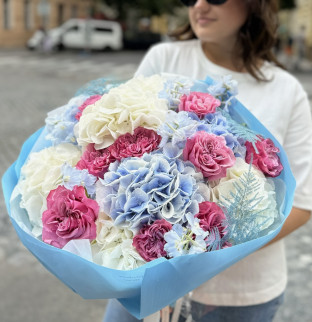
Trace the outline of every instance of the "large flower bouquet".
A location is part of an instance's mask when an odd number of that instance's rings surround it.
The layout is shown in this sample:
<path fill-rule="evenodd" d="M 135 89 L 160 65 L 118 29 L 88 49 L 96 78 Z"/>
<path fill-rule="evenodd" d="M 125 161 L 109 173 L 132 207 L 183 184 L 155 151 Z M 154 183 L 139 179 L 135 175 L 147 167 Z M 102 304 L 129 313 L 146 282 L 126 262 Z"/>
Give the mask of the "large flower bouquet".
<path fill-rule="evenodd" d="M 11 166 L 3 178 L 3 187 L 12 222 L 22 242 L 51 272 L 84 298 L 117 298 L 136 318 L 142 318 L 166 306 L 266 243 L 278 233 L 290 210 L 295 185 L 285 154 L 276 140 L 236 99 L 236 83 L 229 76 L 217 81 L 208 78 L 204 81 L 197 81 L 175 75 L 156 75 L 146 78 L 140 77 L 132 79 L 124 84 L 101 87 L 98 91 L 83 90 L 65 105 L 49 113 L 46 120 L 46 126 L 27 140 L 16 163 Z"/>

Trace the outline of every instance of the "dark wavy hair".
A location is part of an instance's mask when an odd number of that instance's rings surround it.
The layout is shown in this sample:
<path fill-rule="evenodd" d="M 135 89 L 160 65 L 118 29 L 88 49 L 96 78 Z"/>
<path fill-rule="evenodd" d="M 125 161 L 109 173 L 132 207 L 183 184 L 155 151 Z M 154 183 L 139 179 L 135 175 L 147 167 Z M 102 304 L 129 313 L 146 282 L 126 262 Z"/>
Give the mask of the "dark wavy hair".
<path fill-rule="evenodd" d="M 243 62 L 243 66 L 253 77 L 259 81 L 268 81 L 264 76 L 260 69 L 258 64 L 260 60 L 271 62 L 284 69 L 285 68 L 277 59 L 273 52 L 273 49 L 276 42 L 276 33 L 278 25 L 278 15 L 277 17 L 278 7 L 277 0 L 244 0 L 246 3 L 248 15 L 245 23 L 240 29 L 236 46 L 236 51 L 237 57 L 241 57 Z M 177 40 L 185 40 L 197 38 L 192 29 L 189 23 L 187 25 L 171 33 L 170 36 Z"/>

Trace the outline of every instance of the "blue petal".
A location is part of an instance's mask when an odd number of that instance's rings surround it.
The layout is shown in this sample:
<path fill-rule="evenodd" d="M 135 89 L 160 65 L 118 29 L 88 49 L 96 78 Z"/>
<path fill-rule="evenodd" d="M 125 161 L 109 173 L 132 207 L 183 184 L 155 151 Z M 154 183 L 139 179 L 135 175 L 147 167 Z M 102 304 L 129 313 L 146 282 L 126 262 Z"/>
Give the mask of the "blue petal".
<path fill-rule="evenodd" d="M 125 211 L 132 211 L 138 213 L 142 211 L 147 208 L 147 204 L 149 200 L 148 194 L 147 194 L 141 189 L 136 189 L 131 195 L 130 199 L 127 200 L 124 206 Z"/>

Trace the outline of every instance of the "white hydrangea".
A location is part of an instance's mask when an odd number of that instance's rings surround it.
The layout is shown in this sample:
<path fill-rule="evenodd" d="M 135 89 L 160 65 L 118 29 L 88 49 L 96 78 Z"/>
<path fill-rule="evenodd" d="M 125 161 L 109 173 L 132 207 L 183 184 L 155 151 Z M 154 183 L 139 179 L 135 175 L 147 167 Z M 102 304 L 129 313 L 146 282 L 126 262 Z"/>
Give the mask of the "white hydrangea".
<path fill-rule="evenodd" d="M 21 178 L 18 185 L 21 195 L 21 201 L 20 206 L 26 209 L 30 222 L 33 226 L 32 233 L 37 237 L 41 235 L 42 231 L 42 214 L 47 208 L 47 204 L 46 199 L 50 191 L 56 188 L 61 183 L 61 167 L 66 161 L 70 166 L 75 166 L 81 157 L 81 152 L 77 146 L 67 143 L 47 148 L 35 153 L 31 153 L 29 159 L 21 169 Z"/>
<path fill-rule="evenodd" d="M 103 214 L 100 214 L 100 217 L 97 222 L 97 236 L 96 240 L 92 245 L 93 261 L 99 265 L 114 269 L 123 270 L 132 270 L 146 263 L 136 250 L 132 245 L 133 237 L 133 233 L 127 229 L 121 229 L 115 226 L 112 220 L 103 219 Z"/>
<path fill-rule="evenodd" d="M 134 78 L 124 84 L 112 89 L 99 100 L 85 109 L 79 122 L 75 128 L 75 132 L 79 145 L 84 146 L 94 142 L 96 149 L 101 149 L 109 146 L 121 135 L 127 133 L 133 134 L 134 129 L 141 126 L 150 129 L 156 130 L 165 119 L 168 108 L 166 99 L 158 98 L 158 94 L 163 88 L 164 81 L 158 74 L 147 78 L 140 77 Z"/>

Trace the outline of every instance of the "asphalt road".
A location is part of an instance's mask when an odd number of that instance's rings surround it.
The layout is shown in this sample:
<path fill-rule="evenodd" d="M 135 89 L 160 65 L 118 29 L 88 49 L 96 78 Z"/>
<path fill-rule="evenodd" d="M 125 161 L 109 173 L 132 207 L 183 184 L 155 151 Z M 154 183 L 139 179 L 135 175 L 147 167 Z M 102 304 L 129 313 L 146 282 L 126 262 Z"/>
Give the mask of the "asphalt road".
<path fill-rule="evenodd" d="M 144 53 L 140 51 L 112 53 L 87 54 L 80 52 L 69 52 L 47 55 L 33 53 L 22 51 L 0 51 L 0 109 L 1 113 L 0 122 L 0 177 L 17 156 L 22 143 L 27 137 L 44 124 L 44 119 L 48 111 L 67 102 L 73 95 L 77 89 L 90 80 L 102 77 L 113 78 L 122 80 L 131 77 Z M 7 215 L 3 199 L 1 194 L 0 201 L 0 322 L 81 322 L 88 321 L 97 322 L 101 321 L 106 304 L 106 300 L 84 300 L 70 290 L 46 270 L 42 266 L 24 247 L 18 239 Z M 275 322 L 293 322 L 297 320 L 304 322 L 312 322 L 312 308 L 311 304 L 312 290 L 312 262 L 311 249 L 312 239 L 311 235 L 312 220 L 308 224 L 290 236 L 286 238 L 287 253 L 289 272 L 289 285 L 286 293 L 285 304 L 276 317 Z M 295 75 L 301 80 L 312 99 L 312 73 L 302 72 Z"/>

